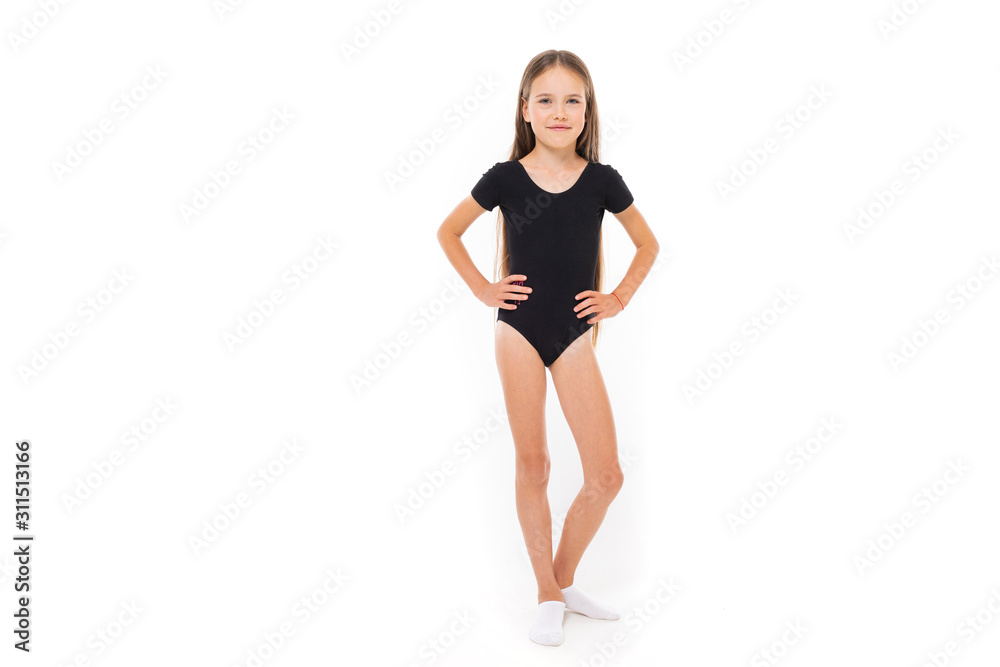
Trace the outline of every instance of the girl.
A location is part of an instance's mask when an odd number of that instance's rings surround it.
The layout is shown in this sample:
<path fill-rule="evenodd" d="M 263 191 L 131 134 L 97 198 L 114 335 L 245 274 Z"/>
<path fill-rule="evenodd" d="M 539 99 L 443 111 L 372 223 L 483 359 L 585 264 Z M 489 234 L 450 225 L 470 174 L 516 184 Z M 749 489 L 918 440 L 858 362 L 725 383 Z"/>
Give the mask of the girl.
<path fill-rule="evenodd" d="M 559 645 L 563 639 L 562 622 L 565 609 L 594 618 L 614 620 L 621 614 L 586 596 L 574 583 L 575 570 L 623 482 L 610 402 L 594 352 L 600 321 L 623 312 L 658 255 L 658 244 L 618 171 L 599 162 L 599 124 L 597 103 L 588 69 L 575 54 L 562 50 L 548 50 L 534 57 L 523 72 L 515 116 L 515 138 L 508 162 L 496 162 L 443 222 L 436 235 L 447 257 L 478 299 L 499 311 L 495 327 L 495 354 L 516 454 L 515 484 L 517 513 L 538 586 L 538 610 L 528 638 L 543 645 Z M 552 552 L 551 516 L 547 496 L 549 461 L 544 423 L 547 366 L 581 458 L 584 483 L 568 512 L 554 559 Z M 601 225 L 605 208 L 618 219 L 637 249 L 623 281 L 610 293 L 601 293 L 603 267 Z M 477 270 L 460 238 L 475 219 L 499 205 L 497 227 L 500 266 L 498 282 L 490 282 Z M 593 337 L 582 335 L 592 328 Z"/>

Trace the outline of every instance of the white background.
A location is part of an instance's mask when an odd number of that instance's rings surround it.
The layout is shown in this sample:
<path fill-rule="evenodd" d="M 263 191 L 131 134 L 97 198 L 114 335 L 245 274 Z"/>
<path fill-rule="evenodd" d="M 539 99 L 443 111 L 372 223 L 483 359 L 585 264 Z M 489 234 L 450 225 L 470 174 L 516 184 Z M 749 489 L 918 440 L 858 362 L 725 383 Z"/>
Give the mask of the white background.
<path fill-rule="evenodd" d="M 948 665 L 983 666 L 1000 656 L 997 413 L 999 282 L 983 261 L 997 258 L 998 51 L 996 2 L 908 2 L 897 31 L 879 29 L 894 13 L 893 2 L 563 2 L 404 2 L 357 54 L 343 51 L 388 3 L 245 2 L 221 14 L 212 2 L 70 2 L 44 15 L 41 3 L 17 0 L 3 6 L 0 258 L 2 469 L 7 506 L 0 560 L 6 656 L 35 664 L 166 665 L 282 665 L 560 665 L 765 664 L 761 651 L 774 649 L 783 665 L 922 664 L 955 641 Z M 539 647 L 526 639 L 537 596 L 513 504 L 513 453 L 493 351 L 493 312 L 469 294 L 434 238 L 439 224 L 492 164 L 508 159 L 520 77 L 531 56 L 550 48 L 566 48 L 583 58 L 593 75 L 605 137 L 600 160 L 619 169 L 661 245 L 659 261 L 623 314 L 605 322 L 597 352 L 613 405 L 626 482 L 576 573 L 579 587 L 627 614 L 615 624 L 567 613 L 562 647 Z M 31 657 L 14 651 L 13 444 L 32 442 Z M 579 459 L 550 381 L 547 410 L 555 533 L 581 482 Z M 635 249 L 610 213 L 603 219 L 608 291 L 620 281 Z M 463 238 L 483 274 L 492 277 L 495 214 L 487 214 Z M 906 188 L 860 236 L 844 231 L 897 178 Z M 779 148 L 725 200 L 718 189 L 770 137 Z M 196 216 L 181 213 L 231 159 L 242 167 Z M 816 434 L 825 418 L 842 425 L 800 469 L 785 457 Z M 743 327 L 768 311 L 781 289 L 795 301 L 753 341 Z M 256 476 L 294 439 L 298 450 L 263 487 Z M 285 296 L 266 319 L 250 317 L 274 289 Z M 701 371 L 715 377 L 693 401 L 684 392 Z M 76 149 L 88 155 L 61 177 L 55 166 Z M 712 363 L 735 341 L 744 349 L 725 369 Z M 294 116 L 278 133 L 265 132 L 277 108 Z M 259 133 L 267 142 L 251 161 L 240 145 Z M 226 342 L 248 318 L 259 324 L 236 346 Z M 756 515 L 732 529 L 744 500 L 757 502 Z M 313 270 L 301 285 L 282 279 L 294 265 Z M 411 160 L 419 164 L 394 187 L 386 177 Z M 265 647 L 285 622 L 293 631 L 274 652 Z M 948 318 L 929 336 L 919 334 L 938 309 Z M 791 137 L 778 124 L 797 110 L 802 120 Z M 935 136 L 948 127 L 957 140 L 935 153 Z M 830 99 L 807 108 L 812 87 L 826 87 Z M 917 173 L 906 170 L 924 151 L 936 161 Z M 788 483 L 754 496 L 780 470 Z M 242 493 L 250 500 L 232 520 L 225 515 Z M 962 632 L 967 618 L 980 613 L 981 632 Z M 87 150 L 103 118 L 114 128 Z M 297 606 L 304 596 L 318 600 L 307 617 Z M 134 101 L 128 117 L 118 115 L 123 93 Z M 936 489 L 934 502 L 914 501 L 923 488 Z M 916 522 L 889 536 L 908 511 Z M 904 339 L 920 343 L 902 364 Z"/>

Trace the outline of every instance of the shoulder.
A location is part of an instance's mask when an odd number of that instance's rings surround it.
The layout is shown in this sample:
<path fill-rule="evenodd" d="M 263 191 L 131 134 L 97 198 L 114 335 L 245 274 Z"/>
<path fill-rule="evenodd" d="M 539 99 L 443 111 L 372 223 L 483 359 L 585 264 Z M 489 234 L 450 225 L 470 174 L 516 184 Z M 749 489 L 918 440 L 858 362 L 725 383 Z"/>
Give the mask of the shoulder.
<path fill-rule="evenodd" d="M 498 172 L 507 170 L 514 166 L 516 162 L 515 160 L 508 160 L 510 161 L 497 162 L 487 169 L 487 172 L 496 171 Z"/>
<path fill-rule="evenodd" d="M 500 179 L 508 177 L 512 173 L 515 165 L 515 161 L 506 161 L 504 162 L 497 162 L 485 170 L 482 175 L 483 178 L 494 179 Z"/>
<path fill-rule="evenodd" d="M 597 181 L 606 185 L 618 181 L 624 181 L 622 176 L 615 167 L 609 164 L 598 162 L 591 162 L 590 167 L 591 171 L 596 175 Z"/>
<path fill-rule="evenodd" d="M 591 163 L 593 169 L 598 172 L 606 175 L 610 175 L 618 171 L 611 165 L 606 163 L 596 162 Z"/>
<path fill-rule="evenodd" d="M 588 164 L 588 169 L 592 175 L 597 175 L 603 178 L 607 178 L 616 171 L 614 169 L 611 165 L 600 162 L 592 161 Z"/>

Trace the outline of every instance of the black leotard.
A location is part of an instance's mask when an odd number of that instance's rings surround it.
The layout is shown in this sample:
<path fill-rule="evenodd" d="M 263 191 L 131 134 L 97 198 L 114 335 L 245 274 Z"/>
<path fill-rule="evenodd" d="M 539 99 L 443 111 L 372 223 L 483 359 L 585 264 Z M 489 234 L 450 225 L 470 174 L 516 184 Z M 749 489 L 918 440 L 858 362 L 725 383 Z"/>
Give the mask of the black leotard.
<path fill-rule="evenodd" d="M 524 274 L 527 278 L 524 283 L 533 289 L 527 300 L 507 302 L 519 304 L 515 310 L 498 309 L 497 318 L 512 326 L 535 348 L 546 367 L 550 366 L 573 341 L 594 326 L 586 321 L 591 315 L 579 319 L 573 309 L 577 304 L 576 293 L 594 289 L 600 229 L 605 209 L 616 215 L 632 205 L 633 197 L 620 174 L 612 166 L 590 161 L 572 187 L 561 193 L 548 193 L 535 183 L 518 160 L 497 163 L 485 173 L 471 191 L 473 198 L 487 211 L 499 205 L 503 215 L 510 255 L 510 274 Z"/>

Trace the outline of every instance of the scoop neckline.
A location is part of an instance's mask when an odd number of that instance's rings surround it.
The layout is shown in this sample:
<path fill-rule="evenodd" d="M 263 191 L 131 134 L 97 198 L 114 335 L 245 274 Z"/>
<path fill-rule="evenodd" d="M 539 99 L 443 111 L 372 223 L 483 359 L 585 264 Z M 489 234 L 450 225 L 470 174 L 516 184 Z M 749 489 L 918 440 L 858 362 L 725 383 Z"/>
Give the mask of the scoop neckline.
<path fill-rule="evenodd" d="M 574 183 L 566 190 L 558 192 L 551 192 L 538 185 L 531 177 L 522 163 L 517 158 L 513 160 L 520 168 L 520 170 L 529 181 L 540 191 L 550 195 L 558 195 L 567 193 L 575 188 L 583 178 L 587 171 L 594 162 L 588 160 L 587 163 Z"/>

